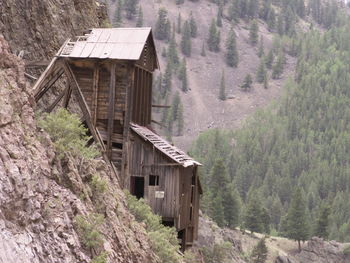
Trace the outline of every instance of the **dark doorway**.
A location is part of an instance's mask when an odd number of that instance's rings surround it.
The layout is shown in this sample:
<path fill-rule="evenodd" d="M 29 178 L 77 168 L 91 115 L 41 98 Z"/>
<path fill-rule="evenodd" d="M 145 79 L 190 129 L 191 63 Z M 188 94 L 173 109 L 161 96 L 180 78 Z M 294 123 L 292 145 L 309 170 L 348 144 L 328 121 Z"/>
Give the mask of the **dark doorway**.
<path fill-rule="evenodd" d="M 131 193 L 139 199 L 144 197 L 144 179 L 143 177 L 139 177 L 131 176 L 130 181 L 131 179 L 130 185 L 130 189 Z"/>

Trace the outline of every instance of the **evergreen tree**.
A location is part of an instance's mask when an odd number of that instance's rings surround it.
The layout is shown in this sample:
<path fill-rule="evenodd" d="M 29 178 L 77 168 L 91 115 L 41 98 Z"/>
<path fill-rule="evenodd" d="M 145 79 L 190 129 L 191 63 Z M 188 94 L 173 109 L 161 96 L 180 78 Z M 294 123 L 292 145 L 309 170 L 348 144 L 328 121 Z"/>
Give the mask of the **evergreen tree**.
<path fill-rule="evenodd" d="M 253 249 L 251 257 L 251 262 L 254 263 L 265 263 L 267 259 L 268 249 L 265 242 L 265 238 L 261 238 L 258 243 Z"/>
<path fill-rule="evenodd" d="M 264 54 L 264 40 L 262 35 L 260 38 L 258 53 L 258 56 L 261 58 Z"/>
<path fill-rule="evenodd" d="M 222 27 L 222 20 L 223 10 L 223 6 L 221 2 L 221 0 L 218 7 L 217 15 L 216 24 L 218 27 Z"/>
<path fill-rule="evenodd" d="M 184 0 L 176 0 L 176 5 L 179 5 L 184 3 Z"/>
<path fill-rule="evenodd" d="M 266 74 L 264 76 L 263 85 L 264 89 L 267 89 L 268 87 L 268 75 L 266 71 Z"/>
<path fill-rule="evenodd" d="M 223 70 L 220 84 L 219 99 L 222 100 L 226 100 L 226 92 L 225 79 L 224 70 Z"/>
<path fill-rule="evenodd" d="M 178 127 L 177 131 L 177 135 L 179 136 L 183 135 L 184 124 L 183 109 L 183 104 L 180 102 L 178 107 L 176 119 L 177 119 L 177 127 Z"/>
<path fill-rule="evenodd" d="M 179 105 L 181 104 L 181 99 L 178 91 L 176 91 L 173 97 L 172 105 L 171 107 L 170 118 L 172 121 L 176 121 L 177 119 Z"/>
<path fill-rule="evenodd" d="M 265 58 L 265 63 L 267 68 L 270 69 L 271 69 L 273 64 L 274 58 L 273 50 L 271 49 L 270 49 L 266 57 Z"/>
<path fill-rule="evenodd" d="M 294 193 L 287 215 L 287 236 L 292 239 L 298 242 L 299 251 L 301 251 L 300 241 L 304 241 L 308 239 L 309 233 L 309 227 L 307 223 L 306 207 L 305 202 L 302 196 L 301 189 L 297 188 Z"/>
<path fill-rule="evenodd" d="M 267 21 L 268 29 L 270 32 L 275 29 L 276 23 L 276 17 L 275 12 L 273 8 L 271 8 L 268 14 Z"/>
<path fill-rule="evenodd" d="M 217 28 L 216 26 L 215 19 L 213 19 L 211 25 L 209 29 L 209 36 L 207 41 L 209 50 L 211 51 L 218 52 L 220 49 L 220 33 Z"/>
<path fill-rule="evenodd" d="M 258 0 L 249 0 L 248 3 L 247 13 L 248 17 L 252 19 L 257 17 L 258 12 L 259 8 L 259 4 Z"/>
<path fill-rule="evenodd" d="M 282 14 L 280 14 L 277 19 L 277 32 L 281 37 L 285 32 L 284 19 Z"/>
<path fill-rule="evenodd" d="M 191 55 L 191 31 L 190 26 L 188 22 L 189 21 L 185 21 L 183 26 L 182 37 L 180 45 L 181 45 L 181 50 L 184 55 L 188 57 Z"/>
<path fill-rule="evenodd" d="M 200 52 L 201 56 L 204 56 L 202 57 L 206 56 L 205 47 L 205 45 L 203 41 L 201 52 L 201 54 Z"/>
<path fill-rule="evenodd" d="M 246 229 L 250 230 L 252 233 L 257 232 L 263 232 L 264 228 L 262 221 L 262 205 L 260 201 L 257 196 L 251 196 L 248 201 L 244 220 Z"/>
<path fill-rule="evenodd" d="M 178 15 L 177 22 L 177 26 L 176 31 L 179 35 L 181 33 L 182 23 L 181 13 L 179 13 Z"/>
<path fill-rule="evenodd" d="M 137 12 L 137 5 L 139 0 L 125 0 L 125 4 L 124 7 L 126 11 L 126 16 L 128 20 L 132 19 Z"/>
<path fill-rule="evenodd" d="M 271 219 L 266 208 L 262 208 L 261 213 L 261 219 L 263 227 L 263 232 L 265 232 L 267 234 L 271 233 L 270 232 L 270 223 Z"/>
<path fill-rule="evenodd" d="M 182 62 L 179 70 L 178 77 L 181 81 L 181 87 L 182 91 L 187 92 L 188 90 L 187 73 L 187 71 L 186 62 L 185 57 Z"/>
<path fill-rule="evenodd" d="M 227 38 L 226 45 L 226 55 L 225 53 L 226 64 L 231 67 L 237 67 L 239 61 L 237 48 L 236 43 L 236 37 L 235 33 L 232 28 L 229 33 L 228 40 Z"/>
<path fill-rule="evenodd" d="M 328 238 L 329 234 L 328 227 L 329 229 L 329 218 L 331 211 L 330 207 L 327 205 L 323 205 L 320 210 L 319 215 L 317 219 L 316 226 L 315 235 L 319 237 L 323 238 L 326 240 Z"/>
<path fill-rule="evenodd" d="M 223 227 L 225 224 L 224 211 L 223 204 L 222 206 L 223 199 L 221 193 L 222 192 L 218 192 L 212 202 L 211 209 L 212 207 L 211 217 L 217 224 L 219 227 Z"/>
<path fill-rule="evenodd" d="M 172 64 L 168 62 L 166 68 L 164 75 L 162 79 L 162 93 L 161 91 L 162 96 L 166 96 L 169 92 L 170 93 L 172 86 L 172 80 L 171 82 L 172 76 Z"/>
<path fill-rule="evenodd" d="M 226 185 L 224 189 L 223 190 L 223 199 L 224 217 L 228 227 L 233 228 L 237 227 L 239 225 L 240 221 L 241 201 L 239 194 L 237 190 L 233 185 L 231 182 L 230 184 Z"/>
<path fill-rule="evenodd" d="M 116 9 L 114 15 L 113 22 L 113 26 L 116 27 L 120 27 L 122 23 L 122 13 L 121 15 L 122 9 L 122 0 L 118 0 Z"/>
<path fill-rule="evenodd" d="M 282 75 L 284 67 L 284 61 L 285 59 L 284 54 L 282 48 L 279 52 L 279 54 L 275 63 L 272 68 L 272 77 L 273 79 L 277 79 Z"/>
<path fill-rule="evenodd" d="M 231 3 L 228 9 L 228 19 L 233 22 L 237 23 L 239 20 L 240 16 L 240 12 L 238 8 L 239 8 L 239 1 L 235 0 L 237 1 L 231 1 Z"/>
<path fill-rule="evenodd" d="M 167 10 L 164 8 L 160 8 L 158 12 L 158 18 L 156 22 L 154 33 L 155 34 L 155 38 L 161 40 L 168 40 L 170 37 L 170 23 L 167 17 Z"/>
<path fill-rule="evenodd" d="M 247 74 L 242 85 L 241 86 L 242 89 L 246 91 L 251 89 L 253 81 L 252 78 L 250 74 Z"/>
<path fill-rule="evenodd" d="M 142 27 L 143 25 L 143 13 L 141 5 L 140 4 L 138 11 L 137 18 L 136 27 Z"/>
<path fill-rule="evenodd" d="M 194 38 L 198 37 L 197 36 L 197 25 L 192 13 L 191 11 L 190 15 L 190 19 L 189 21 L 190 29 L 191 37 Z"/>
<path fill-rule="evenodd" d="M 256 81 L 260 83 L 263 83 L 266 78 L 267 72 L 266 73 L 265 63 L 264 59 L 261 59 L 260 62 L 256 75 Z"/>
<path fill-rule="evenodd" d="M 249 34 L 249 38 L 252 45 L 256 45 L 258 42 L 258 31 L 259 29 L 257 20 L 254 19 L 251 24 Z"/>
<path fill-rule="evenodd" d="M 175 31 L 173 31 L 172 37 L 169 44 L 167 54 L 168 62 L 169 62 L 176 67 L 179 63 L 179 59 L 176 46 L 177 46 L 176 44 L 175 35 Z"/>

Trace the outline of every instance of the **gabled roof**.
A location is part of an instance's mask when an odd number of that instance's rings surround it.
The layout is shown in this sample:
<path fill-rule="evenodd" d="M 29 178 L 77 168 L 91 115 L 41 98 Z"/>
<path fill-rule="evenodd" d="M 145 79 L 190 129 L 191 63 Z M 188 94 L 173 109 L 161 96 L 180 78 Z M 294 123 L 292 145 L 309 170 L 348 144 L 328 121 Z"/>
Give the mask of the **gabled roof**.
<path fill-rule="evenodd" d="M 195 166 L 201 166 L 201 163 L 198 162 L 194 160 L 185 153 L 162 138 L 149 129 L 145 127 L 137 125 L 138 124 L 131 123 L 130 128 L 137 134 L 146 141 L 150 142 L 154 147 L 173 160 L 184 167 Z"/>
<path fill-rule="evenodd" d="M 119 60 L 138 60 L 140 57 L 149 37 L 153 47 L 154 45 L 151 27 L 146 27 L 144 28 L 94 28 L 87 34 L 83 36 L 77 37 L 76 41 L 69 41 L 65 43 L 65 45 L 57 55 L 60 57 L 83 58 L 118 59 Z"/>

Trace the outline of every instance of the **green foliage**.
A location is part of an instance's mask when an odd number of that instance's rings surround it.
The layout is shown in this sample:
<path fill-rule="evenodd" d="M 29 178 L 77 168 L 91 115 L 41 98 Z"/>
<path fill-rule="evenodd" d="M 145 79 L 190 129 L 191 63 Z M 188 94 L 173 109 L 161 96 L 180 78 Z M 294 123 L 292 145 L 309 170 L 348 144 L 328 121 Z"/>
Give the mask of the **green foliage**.
<path fill-rule="evenodd" d="M 182 30 L 182 36 L 180 45 L 182 53 L 186 56 L 188 57 L 191 56 L 191 29 L 188 21 L 185 21 Z"/>
<path fill-rule="evenodd" d="M 192 38 L 196 38 L 197 37 L 197 33 L 198 29 L 197 28 L 197 24 L 193 16 L 192 10 L 190 13 L 189 25 L 190 27 L 190 33 Z"/>
<path fill-rule="evenodd" d="M 302 194 L 300 188 L 297 188 L 294 193 L 292 201 L 287 214 L 287 237 L 294 240 L 298 241 L 299 247 L 300 252 L 300 241 L 306 241 L 309 236 L 309 227 L 307 221 L 306 209 L 305 202 L 303 199 Z"/>
<path fill-rule="evenodd" d="M 247 74 L 241 86 L 241 88 L 245 91 L 247 91 L 251 89 L 253 81 L 251 75 L 249 74 Z"/>
<path fill-rule="evenodd" d="M 223 70 L 220 84 L 219 96 L 218 96 L 220 100 L 226 100 L 226 89 L 225 78 L 225 74 Z"/>
<path fill-rule="evenodd" d="M 181 87 L 182 91 L 187 92 L 188 90 L 187 74 L 187 70 L 186 61 L 184 58 L 181 64 L 178 73 L 178 77 L 180 81 L 181 79 Z"/>
<path fill-rule="evenodd" d="M 203 251 L 203 255 L 204 257 L 205 263 L 225 263 L 230 253 L 230 249 L 232 245 L 230 242 L 223 242 L 221 243 L 216 243 L 211 247 L 204 247 L 202 251 Z"/>
<path fill-rule="evenodd" d="M 331 213 L 331 208 L 327 205 L 323 205 L 320 209 L 319 215 L 317 219 L 316 226 L 315 235 L 322 238 L 327 239 L 329 235 L 329 217 Z"/>
<path fill-rule="evenodd" d="M 216 23 L 216 24 L 218 27 L 222 27 L 222 23 L 223 9 L 223 4 L 220 2 L 218 6 L 217 16 Z"/>
<path fill-rule="evenodd" d="M 178 14 L 177 23 L 176 31 L 179 35 L 181 32 L 182 26 L 182 22 L 181 13 Z"/>
<path fill-rule="evenodd" d="M 137 12 L 137 5 L 139 1 L 140 0 L 124 0 L 124 7 L 126 11 L 126 16 L 128 20 L 133 19 Z"/>
<path fill-rule="evenodd" d="M 100 231 L 101 226 L 104 222 L 104 219 L 102 215 L 92 213 L 87 216 L 79 215 L 77 215 L 74 219 L 74 224 L 78 233 L 79 236 L 84 246 L 88 249 L 95 249 L 100 250 L 102 247 L 104 242 L 102 233 Z"/>
<path fill-rule="evenodd" d="M 100 255 L 96 256 L 92 259 L 91 263 L 107 263 L 108 255 L 108 253 L 107 252 L 104 252 L 100 253 Z"/>
<path fill-rule="evenodd" d="M 262 58 L 260 61 L 260 62 L 256 75 L 256 81 L 260 83 L 263 83 L 267 78 L 267 72 L 265 66 L 265 62 Z"/>
<path fill-rule="evenodd" d="M 167 53 L 168 63 L 172 63 L 170 64 L 176 67 L 179 63 L 179 57 L 177 51 L 177 47 L 175 37 L 175 31 L 173 31 L 173 34 L 169 44 Z"/>
<path fill-rule="evenodd" d="M 102 194 L 107 190 L 107 181 L 101 178 L 99 175 L 95 174 L 94 176 L 93 174 L 91 181 L 90 180 L 90 185 L 92 189 L 93 194 L 97 195 L 101 195 Z"/>
<path fill-rule="evenodd" d="M 236 37 L 235 33 L 233 29 L 231 29 L 229 33 L 229 35 L 226 42 L 226 52 L 225 56 L 226 64 L 231 67 L 236 67 L 238 66 L 239 58 L 238 52 L 237 50 Z"/>
<path fill-rule="evenodd" d="M 65 153 L 70 153 L 72 156 L 83 159 L 91 159 L 95 157 L 99 154 L 98 150 L 93 146 L 87 147 L 87 144 L 91 137 L 87 136 L 87 129 L 83 125 L 77 115 L 69 113 L 66 109 L 60 108 L 55 112 L 48 114 L 44 114 L 38 121 L 38 126 L 43 129 L 49 134 L 52 141 L 56 149 L 61 156 Z"/>
<path fill-rule="evenodd" d="M 181 258 L 178 253 L 179 247 L 177 239 L 177 233 L 175 229 L 167 227 L 161 224 L 161 217 L 154 214 L 148 204 L 142 199 L 139 200 L 128 192 L 126 192 L 127 204 L 130 211 L 135 217 L 136 221 L 145 223 L 146 227 L 147 233 L 150 239 L 152 249 L 159 258 L 165 263 L 175 263 L 180 262 Z"/>
<path fill-rule="evenodd" d="M 206 56 L 205 47 L 204 43 L 203 42 L 201 51 L 200 55 L 204 57 Z"/>
<path fill-rule="evenodd" d="M 251 262 L 254 263 L 265 263 L 267 259 L 267 257 L 268 249 L 265 242 L 265 238 L 261 238 L 263 239 L 260 239 L 256 246 L 253 249 L 251 256 Z"/>
<path fill-rule="evenodd" d="M 350 245 L 349 245 L 345 247 L 343 251 L 344 255 L 349 256 L 350 254 Z"/>
<path fill-rule="evenodd" d="M 263 222 L 262 221 L 263 213 L 262 208 L 262 204 L 260 200 L 257 195 L 253 195 L 249 198 L 245 214 L 245 216 L 244 220 L 245 224 L 245 228 L 249 230 L 253 233 L 254 232 L 263 232 L 264 228 Z"/>
<path fill-rule="evenodd" d="M 158 16 L 155 27 L 154 32 L 155 38 L 161 40 L 169 40 L 170 38 L 171 33 L 170 32 L 170 22 L 167 16 L 168 11 L 164 8 L 160 8 L 158 12 Z"/>
<path fill-rule="evenodd" d="M 140 4 L 137 14 L 137 18 L 136 27 L 142 27 L 143 25 L 143 13 L 141 5 Z"/>
<path fill-rule="evenodd" d="M 213 19 L 210 26 L 209 31 L 209 35 L 207 41 L 209 51 L 218 52 L 220 51 L 220 32 L 217 28 L 216 24 L 215 19 Z"/>
<path fill-rule="evenodd" d="M 113 21 L 113 25 L 114 27 L 118 27 L 121 26 L 122 20 L 122 13 L 121 15 L 123 4 L 122 0 L 118 0 L 116 9 L 114 14 Z"/>
<path fill-rule="evenodd" d="M 252 45 L 256 45 L 258 42 L 258 32 L 259 28 L 257 20 L 254 19 L 251 23 L 249 33 L 249 38 L 250 42 Z"/>

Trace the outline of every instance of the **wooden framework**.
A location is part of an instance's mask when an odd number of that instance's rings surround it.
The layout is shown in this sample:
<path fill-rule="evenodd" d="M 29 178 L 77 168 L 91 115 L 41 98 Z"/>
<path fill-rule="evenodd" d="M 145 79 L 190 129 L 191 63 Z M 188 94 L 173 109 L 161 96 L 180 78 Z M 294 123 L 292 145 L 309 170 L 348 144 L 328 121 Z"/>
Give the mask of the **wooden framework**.
<path fill-rule="evenodd" d="M 137 59 L 126 59 L 94 58 L 84 55 L 88 51 L 94 53 L 94 49 L 99 49 L 100 44 L 96 43 L 93 49 L 88 49 L 89 37 L 96 38 L 95 34 L 77 38 L 77 42 L 67 41 L 56 55 L 34 86 L 34 97 L 37 102 L 62 78 L 66 78 L 66 85 L 50 105 L 43 110 L 50 112 L 56 107 L 61 106 L 67 108 L 72 96 L 77 100 L 82 113 L 82 118 L 86 124 L 95 142 L 100 145 L 103 156 L 110 166 L 122 187 L 128 188 L 132 193 L 147 200 L 154 212 L 162 216 L 164 222 L 174 225 L 179 232 L 183 249 L 190 245 L 197 238 L 198 226 L 199 197 L 201 190 L 197 170 L 199 164 L 155 134 L 149 129 L 152 123 L 158 123 L 152 119 L 152 107 L 169 107 L 160 105 L 152 105 L 152 73 L 158 65 L 154 43 L 151 33 L 142 36 L 146 40 Z M 105 32 L 100 28 L 97 35 L 113 37 L 109 31 Z M 70 53 L 81 54 L 82 57 L 71 57 Z M 81 52 L 77 49 L 80 45 L 84 47 Z M 144 184 L 150 180 L 154 185 Z M 113 42 L 107 45 L 117 45 Z M 143 180 L 143 187 L 139 187 Z M 129 32 L 138 32 L 133 29 Z M 121 54 L 117 49 L 116 54 Z M 102 46 L 106 48 L 106 42 Z M 114 54 L 112 49 L 110 56 Z M 163 192 L 165 198 L 161 198 Z"/>

